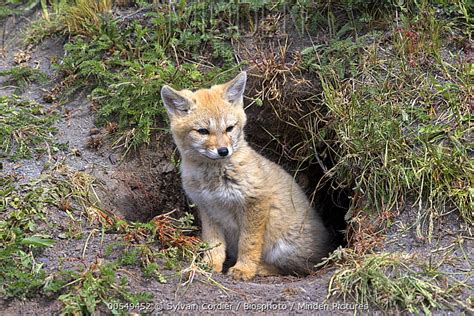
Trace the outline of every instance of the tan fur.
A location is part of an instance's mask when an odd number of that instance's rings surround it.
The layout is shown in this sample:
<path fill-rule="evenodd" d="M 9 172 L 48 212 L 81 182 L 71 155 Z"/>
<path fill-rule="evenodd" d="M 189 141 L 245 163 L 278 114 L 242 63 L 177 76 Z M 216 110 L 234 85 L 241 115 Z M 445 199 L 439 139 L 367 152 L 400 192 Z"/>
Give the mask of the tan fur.
<path fill-rule="evenodd" d="M 202 238 L 211 248 L 204 259 L 218 272 L 222 271 L 222 266 L 227 252 L 238 259 L 235 266 L 229 269 L 229 274 L 236 279 L 248 280 L 257 275 L 267 275 L 283 273 L 305 274 L 310 272 L 315 263 L 328 253 L 328 234 L 318 215 L 311 207 L 307 198 L 291 176 L 280 167 L 254 151 L 245 141 L 243 131 L 246 121 L 241 94 L 245 86 L 246 75 L 243 73 L 229 83 L 193 92 L 188 90 L 176 91 L 166 86 L 162 91 L 163 98 L 170 115 L 172 133 L 182 157 L 181 171 L 183 186 L 187 194 L 198 207 L 202 223 Z M 216 149 L 224 147 L 229 148 L 229 156 L 215 158 Z M 196 130 L 206 128 L 210 134 L 202 135 Z M 225 132 L 228 126 L 234 126 L 231 132 Z"/>

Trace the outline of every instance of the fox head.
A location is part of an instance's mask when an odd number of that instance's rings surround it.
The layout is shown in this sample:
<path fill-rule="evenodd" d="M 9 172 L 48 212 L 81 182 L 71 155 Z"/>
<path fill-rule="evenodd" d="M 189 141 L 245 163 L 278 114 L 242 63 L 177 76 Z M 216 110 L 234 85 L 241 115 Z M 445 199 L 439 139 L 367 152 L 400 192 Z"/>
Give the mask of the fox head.
<path fill-rule="evenodd" d="M 246 72 L 242 72 L 232 80 L 222 85 L 215 85 L 208 89 L 201 89 L 194 92 L 187 90 L 178 91 L 166 85 L 161 88 L 161 96 L 170 119 L 172 135 L 182 156 L 195 160 L 203 159 L 208 160 L 217 160 L 226 159 L 232 156 L 244 139 L 243 129 L 246 123 L 246 117 L 243 106 L 243 96 L 247 79 Z"/>

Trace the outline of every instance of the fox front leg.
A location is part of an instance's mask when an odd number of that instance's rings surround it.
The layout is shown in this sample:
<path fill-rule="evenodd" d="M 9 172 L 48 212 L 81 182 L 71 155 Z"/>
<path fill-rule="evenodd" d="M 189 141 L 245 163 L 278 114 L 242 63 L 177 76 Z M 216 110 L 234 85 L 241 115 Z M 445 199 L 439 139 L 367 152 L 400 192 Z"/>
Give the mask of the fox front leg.
<path fill-rule="evenodd" d="M 209 218 L 205 211 L 200 211 L 200 215 L 202 224 L 202 237 L 203 241 L 207 243 L 210 248 L 204 252 L 203 261 L 208 265 L 216 272 L 222 272 L 223 266 L 226 256 L 226 246 L 224 234 L 221 228 Z"/>
<path fill-rule="evenodd" d="M 266 223 L 268 219 L 269 203 L 261 202 L 251 206 L 246 209 L 242 219 L 242 223 L 238 246 L 238 256 L 236 264 L 233 267 L 229 269 L 229 274 L 236 280 L 249 280 L 255 277 L 259 271 L 262 259 Z"/>

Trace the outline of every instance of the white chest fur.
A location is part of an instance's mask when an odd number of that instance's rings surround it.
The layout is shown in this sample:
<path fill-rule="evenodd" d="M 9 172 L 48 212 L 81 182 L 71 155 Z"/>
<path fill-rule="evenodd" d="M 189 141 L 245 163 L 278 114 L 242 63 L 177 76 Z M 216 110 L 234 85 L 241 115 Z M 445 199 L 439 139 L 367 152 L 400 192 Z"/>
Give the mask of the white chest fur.
<path fill-rule="evenodd" d="M 232 229 L 238 227 L 237 222 L 240 214 L 243 210 L 245 203 L 245 196 L 243 191 L 238 182 L 226 177 L 225 173 L 218 169 L 215 170 L 190 168 L 184 163 L 182 166 L 182 174 L 183 186 L 190 199 L 198 206 L 199 210 L 207 213 L 211 218 L 222 226 L 227 229 Z"/>

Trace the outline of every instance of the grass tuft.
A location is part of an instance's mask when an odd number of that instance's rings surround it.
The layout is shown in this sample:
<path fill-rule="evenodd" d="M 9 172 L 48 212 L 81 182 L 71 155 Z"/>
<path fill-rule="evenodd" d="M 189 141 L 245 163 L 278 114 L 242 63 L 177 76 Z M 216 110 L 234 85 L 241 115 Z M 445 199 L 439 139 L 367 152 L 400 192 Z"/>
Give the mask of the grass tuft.
<path fill-rule="evenodd" d="M 95 33 L 97 29 L 99 29 L 102 24 L 100 14 L 104 14 L 110 12 L 112 8 L 112 0 L 75 0 L 74 4 L 65 8 L 63 20 L 67 27 L 69 33 L 73 34 L 90 35 Z"/>
<path fill-rule="evenodd" d="M 444 273 L 435 273 L 434 269 L 424 269 L 421 263 L 423 259 L 414 254 L 390 253 L 367 254 L 361 257 L 355 255 L 347 249 L 342 256 L 344 261 L 338 264 L 338 269 L 331 278 L 328 291 L 328 297 L 340 297 L 347 301 L 354 301 L 360 304 L 371 304 L 381 310 L 388 310 L 402 312 L 431 314 L 434 309 L 449 309 L 455 305 L 470 308 L 458 300 L 457 296 L 462 287 L 466 287 L 465 284 L 447 279 Z M 414 263 L 422 269 L 412 268 Z M 427 263 L 424 267 L 431 267 Z"/>

